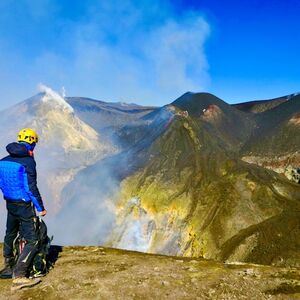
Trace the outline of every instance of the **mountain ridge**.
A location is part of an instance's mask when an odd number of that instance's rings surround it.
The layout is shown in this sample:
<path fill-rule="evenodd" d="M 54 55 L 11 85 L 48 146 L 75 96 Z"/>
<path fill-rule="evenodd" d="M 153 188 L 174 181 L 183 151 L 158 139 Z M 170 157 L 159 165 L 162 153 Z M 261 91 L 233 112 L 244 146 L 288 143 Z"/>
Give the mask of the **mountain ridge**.
<path fill-rule="evenodd" d="M 143 107 L 132 104 L 109 103 L 80 97 L 70 97 L 52 102 L 51 97 L 60 97 L 48 91 L 49 100 L 35 103 L 33 99 L 2 113 L 3 140 L 8 140 L 24 125 L 41 127 L 43 139 L 37 152 L 38 166 L 42 166 L 41 170 L 42 188 L 49 199 L 57 199 L 47 203 L 54 212 L 50 219 L 50 230 L 54 231 L 58 241 L 63 244 L 106 244 L 112 246 L 163 254 L 211 258 L 222 260 L 274 264 L 280 266 L 298 266 L 300 262 L 297 252 L 299 245 L 299 185 L 287 179 L 285 168 L 297 166 L 300 161 L 296 149 L 300 146 L 298 121 L 299 105 L 299 96 L 293 95 L 286 101 L 276 100 L 259 104 L 261 112 L 254 112 L 229 104 L 209 93 L 187 93 L 163 107 Z M 263 137 L 274 131 L 266 146 Z M 50 148 L 55 137 L 59 137 L 57 146 Z M 280 161 L 283 167 L 274 166 L 274 161 Z M 16 123 L 12 118 L 13 114 L 20 116 Z M 39 94 L 36 99 L 42 99 L 45 94 Z M 279 124 L 281 129 L 277 131 L 275 123 Z M 59 229 L 61 223 L 64 228 L 64 233 Z M 72 107 L 71 111 L 62 100 Z M 53 188 L 55 196 L 48 191 Z M 43 161 L 48 162 L 44 167 Z"/>

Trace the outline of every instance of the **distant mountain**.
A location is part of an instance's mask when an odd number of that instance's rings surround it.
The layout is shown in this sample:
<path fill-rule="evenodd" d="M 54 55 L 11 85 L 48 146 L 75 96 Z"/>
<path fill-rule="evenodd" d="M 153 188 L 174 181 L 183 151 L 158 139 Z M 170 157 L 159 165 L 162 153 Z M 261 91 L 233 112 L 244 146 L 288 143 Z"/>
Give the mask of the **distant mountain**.
<path fill-rule="evenodd" d="M 274 155 L 275 154 L 280 154 L 292 151 L 297 151 L 299 147 L 300 138 L 296 131 L 299 130 L 299 124 L 300 98 L 300 94 L 299 96 L 292 97 L 288 100 L 273 108 L 256 115 L 256 127 L 252 137 L 248 142 L 248 144 L 244 147 L 250 151 L 259 151 L 262 153 Z"/>
<path fill-rule="evenodd" d="M 299 131 L 300 127 L 300 94 L 294 94 L 280 99 L 274 99 L 276 105 L 254 115 L 255 127 L 251 136 L 243 146 L 241 150 L 241 154 L 244 160 L 248 162 L 260 165 L 290 177 L 290 170 L 300 166 L 300 155 L 299 151 L 300 139 Z"/>
<path fill-rule="evenodd" d="M 242 111 L 247 112 L 256 113 L 260 113 L 271 109 L 287 101 L 289 101 L 288 100 L 290 96 L 284 96 L 278 98 L 267 100 L 259 100 L 247 102 L 237 103 L 239 104 L 234 104 L 233 106 Z"/>
<path fill-rule="evenodd" d="M 135 172 L 122 179 L 119 200 L 116 210 L 117 214 L 116 222 L 108 246 L 173 255 L 200 256 L 223 260 L 281 264 L 279 263 L 299 264 L 300 207 L 300 186 L 290 182 L 282 176 L 251 164 L 244 163 L 239 156 L 239 149 L 247 143 L 245 137 L 255 130 L 257 120 L 251 115 L 245 115 L 219 99 L 209 94 L 186 94 L 171 104 L 177 106 L 173 111 L 174 117 L 170 124 L 167 119 L 165 130 L 143 152 L 145 160 L 139 160 L 140 165 L 135 167 Z M 233 134 L 241 144 L 233 145 L 231 136 L 220 131 L 223 126 L 229 131 L 234 123 L 237 129 Z M 245 123 L 249 124 L 248 133 L 244 136 Z M 130 162 L 136 156 L 128 158 Z"/>
<path fill-rule="evenodd" d="M 144 108 L 135 104 L 113 103 L 107 103 L 100 101 L 77 97 L 64 99 L 61 95 L 43 85 L 40 93 L 12 107 L 1 112 L 0 129 L 3 146 L 0 150 L 2 156 L 6 156 L 5 145 L 16 140 L 17 133 L 21 128 L 30 127 L 36 129 L 40 137 L 35 153 L 39 176 L 39 186 L 42 192 L 46 206 L 49 210 L 48 223 L 53 230 L 58 241 L 65 235 L 60 229 L 61 224 L 66 221 L 63 212 L 61 218 L 57 217 L 61 211 L 65 212 L 68 208 L 68 202 L 63 202 L 61 196 L 62 189 L 72 181 L 77 173 L 107 156 L 113 155 L 121 150 L 118 141 L 111 136 L 122 126 L 138 119 L 153 108 Z M 0 233 L 5 229 L 3 224 Z M 79 197 L 84 197 L 81 193 Z"/>
<path fill-rule="evenodd" d="M 108 103 L 88 98 L 78 97 L 68 97 L 64 100 L 66 100 L 74 110 L 75 112 L 80 118 L 82 120 L 99 132 L 105 133 L 108 130 L 111 134 L 119 128 L 127 124 L 140 118 L 146 114 L 154 110 L 154 107 L 145 107 L 134 104 L 118 103 Z"/>
<path fill-rule="evenodd" d="M 186 93 L 171 104 L 182 110 L 186 110 L 189 114 L 196 122 L 200 122 L 210 133 L 217 137 L 218 140 L 223 142 L 224 146 L 239 149 L 244 142 L 250 137 L 254 126 L 254 122 L 252 116 L 241 111 L 230 105 L 213 95 L 206 93 L 200 93 L 196 94 L 192 93 Z"/>
<path fill-rule="evenodd" d="M 41 136 L 41 142 L 36 152 L 41 177 L 41 184 L 50 212 L 49 218 L 50 228 L 60 244 L 106 244 L 110 246 L 148 252 L 199 257 L 280 265 L 300 265 L 299 249 L 300 217 L 300 185 L 291 180 L 290 171 L 300 166 L 298 150 L 300 145 L 299 132 L 300 95 L 293 95 L 272 100 L 231 105 L 209 93 L 186 93 L 171 103 L 162 107 L 142 107 L 134 104 L 112 103 L 77 97 L 63 98 L 48 88 L 44 88 L 43 92 L 1 113 L 0 127 L 4 142 L 9 142 L 19 129 L 27 126 L 37 128 Z"/>
<path fill-rule="evenodd" d="M 77 117 L 72 107 L 58 94 L 44 86 L 42 92 L 6 110 L 1 112 L 0 129 L 3 145 L 1 152 L 2 156 L 7 155 L 4 145 L 15 140 L 18 132 L 21 128 L 28 127 L 35 128 L 40 136 L 40 140 L 36 150 L 36 159 L 38 163 L 39 179 L 39 185 L 44 195 L 46 206 L 49 207 L 52 214 L 60 210 L 64 206 L 61 202 L 60 194 L 65 184 L 69 183 L 78 171 L 88 165 L 92 164 L 98 159 L 112 153 L 114 149 L 112 145 L 101 143 L 101 138 L 97 132 L 87 124 Z"/>

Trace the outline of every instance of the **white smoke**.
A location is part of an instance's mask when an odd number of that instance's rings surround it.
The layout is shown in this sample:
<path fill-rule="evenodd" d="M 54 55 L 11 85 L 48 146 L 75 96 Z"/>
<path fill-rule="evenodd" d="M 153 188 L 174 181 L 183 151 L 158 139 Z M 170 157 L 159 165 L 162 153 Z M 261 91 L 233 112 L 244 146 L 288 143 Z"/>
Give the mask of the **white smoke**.
<path fill-rule="evenodd" d="M 66 96 L 66 90 L 64 86 L 62 88 L 62 97 L 65 98 Z"/>
<path fill-rule="evenodd" d="M 154 222 L 149 216 L 145 210 L 141 208 L 140 198 L 134 197 L 129 199 L 126 206 L 122 211 L 118 213 L 119 216 L 122 220 L 121 224 L 116 226 L 112 235 L 114 239 L 112 242 L 112 246 L 118 248 L 137 251 L 145 252 L 149 251 L 151 243 L 152 235 L 154 227 Z"/>
<path fill-rule="evenodd" d="M 96 244 L 104 224 L 97 222 L 97 215 L 108 215 L 107 205 L 102 203 L 98 196 L 94 198 L 93 188 L 88 195 L 78 193 L 82 202 L 77 205 L 67 205 L 60 197 L 62 190 L 66 184 L 73 180 L 77 173 L 95 162 L 107 154 L 111 155 L 114 150 L 108 142 L 104 144 L 96 131 L 77 117 L 72 108 L 59 94 L 50 88 L 41 84 L 39 87 L 40 93 L 2 112 L 0 123 L 0 132 L 2 139 L 2 143 L 0 151 L 1 157 L 8 155 L 4 149 L 7 144 L 15 141 L 19 130 L 25 127 L 34 128 L 40 134 L 40 141 L 35 149 L 35 158 L 37 163 L 38 185 L 48 213 L 45 220 L 49 227 L 49 234 L 54 236 L 54 243 L 63 242 L 65 236 L 67 242 L 70 235 L 74 235 L 73 243 L 87 243 L 92 241 Z M 82 222 L 86 224 L 88 219 L 96 226 L 89 232 L 88 227 L 81 226 L 85 239 L 81 239 L 81 233 L 71 230 L 69 235 L 61 228 L 66 228 L 75 221 L 74 229 L 76 224 L 83 224 L 78 221 L 78 216 L 82 216 Z M 0 230 L 0 241 L 3 240 L 5 230 L 6 212 L 4 200 L 0 204 L 1 225 Z M 84 202 L 88 198 L 96 204 L 85 213 L 81 207 L 85 207 Z M 65 211 L 72 212 L 71 217 L 67 218 Z M 95 236 L 96 228 L 100 228 Z"/>
<path fill-rule="evenodd" d="M 62 245 L 95 245 L 104 244 L 113 227 L 115 219 L 115 203 L 117 200 L 119 187 L 118 182 L 115 178 L 113 172 L 108 166 L 102 165 L 98 168 L 97 165 L 89 167 L 77 174 L 76 178 L 66 187 L 61 196 L 62 206 L 61 210 L 50 220 L 49 225 L 50 230 L 55 233 L 54 238 L 55 243 Z"/>
<path fill-rule="evenodd" d="M 42 97 L 42 101 L 45 102 L 49 103 L 57 107 L 60 107 L 70 112 L 74 112 L 73 108 L 64 100 L 64 98 L 52 89 L 49 87 L 41 83 L 38 86 L 39 91 L 46 94 Z"/>
<path fill-rule="evenodd" d="M 42 49 L 33 42 L 35 55 L 24 57 L 21 48 L 15 47 L 9 51 L 0 50 L 0 68 L 3 74 L 0 84 L 3 101 L 17 101 L 27 95 L 32 94 L 37 82 L 46 82 L 54 87 L 66 86 L 69 94 L 76 96 L 83 95 L 97 99 L 101 98 L 107 101 L 123 101 L 151 105 L 162 105 L 171 101 L 188 90 L 197 91 L 207 89 L 209 82 L 208 66 L 204 46 L 210 34 L 210 26 L 200 11 L 183 11 L 177 13 L 171 1 L 145 0 L 137 1 L 131 0 L 99 1 L 83 1 L 82 7 L 83 14 L 79 20 L 75 22 L 66 15 L 63 20 L 65 29 L 61 29 L 61 16 L 51 15 L 52 21 L 45 22 L 45 16 L 47 9 L 34 2 L 23 7 L 21 11 L 27 13 L 26 24 L 20 26 L 26 28 L 32 24 L 32 16 L 47 28 L 53 26 L 58 30 L 52 30 L 55 34 L 55 40 L 51 34 L 47 42 L 47 46 Z M 11 20 L 16 18 L 15 13 L 18 9 L 12 9 L 8 6 L 4 10 Z M 57 0 L 52 0 L 50 6 L 64 6 Z M 15 65 L 22 68 L 21 72 Z M 34 25 L 34 30 L 40 30 Z M 29 74 L 25 78 L 22 74 Z"/>
<path fill-rule="evenodd" d="M 128 28 L 129 32 L 138 31 L 132 36 L 123 35 L 120 31 L 115 38 L 117 40 L 112 44 L 105 41 L 110 39 L 105 32 L 98 32 L 98 26 L 92 22 L 78 29 L 77 33 L 78 39 L 75 44 L 76 60 L 73 73 L 78 75 L 71 78 L 78 88 L 84 80 L 90 79 L 84 84 L 89 87 L 88 93 L 100 92 L 101 96 L 107 99 L 119 99 L 151 105 L 166 103 L 171 101 L 187 91 L 200 91 L 205 90 L 209 83 L 208 64 L 204 49 L 204 45 L 210 33 L 210 27 L 206 20 L 199 14 L 188 14 L 177 20 L 170 17 L 164 19 L 158 24 L 145 32 L 140 32 L 135 28 Z M 128 18 L 136 27 L 140 25 L 131 14 L 136 11 L 136 6 L 126 16 L 119 12 L 121 19 Z M 88 37 L 96 35 L 102 36 L 100 41 L 92 40 Z M 93 82 L 98 82 L 97 87 L 93 86 Z M 82 92 L 76 88 L 76 93 Z M 145 12 L 141 11 L 139 17 Z M 102 19 L 102 14 L 98 17 Z"/>

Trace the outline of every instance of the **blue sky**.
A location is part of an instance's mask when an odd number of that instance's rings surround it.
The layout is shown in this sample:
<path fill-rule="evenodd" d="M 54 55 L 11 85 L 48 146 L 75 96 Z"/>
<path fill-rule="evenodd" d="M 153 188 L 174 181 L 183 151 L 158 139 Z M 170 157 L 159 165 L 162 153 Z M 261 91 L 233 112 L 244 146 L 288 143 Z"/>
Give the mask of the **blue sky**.
<path fill-rule="evenodd" d="M 92 0 L 0 0 L 0 110 L 37 93 L 37 86 L 42 83 L 60 91 L 64 86 L 67 96 L 84 96 L 106 101 L 118 101 L 133 102 L 145 105 L 163 105 L 169 103 L 187 91 L 208 91 L 230 103 L 250 100 L 271 98 L 300 91 L 300 24 L 298 20 L 300 13 L 300 1 L 296 0 L 281 1 L 277 0 L 227 1 L 201 0 L 197 1 L 119 0 L 106 1 Z"/>

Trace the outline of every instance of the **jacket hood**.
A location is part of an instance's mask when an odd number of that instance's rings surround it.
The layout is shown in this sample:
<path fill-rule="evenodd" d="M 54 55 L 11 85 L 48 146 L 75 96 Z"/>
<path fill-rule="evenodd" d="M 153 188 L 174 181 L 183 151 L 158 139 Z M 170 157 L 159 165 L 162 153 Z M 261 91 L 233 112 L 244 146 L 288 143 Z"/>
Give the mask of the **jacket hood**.
<path fill-rule="evenodd" d="M 19 157 L 21 157 L 30 156 L 30 155 L 27 148 L 25 144 L 15 142 L 8 144 L 6 147 L 7 152 L 12 156 Z"/>

